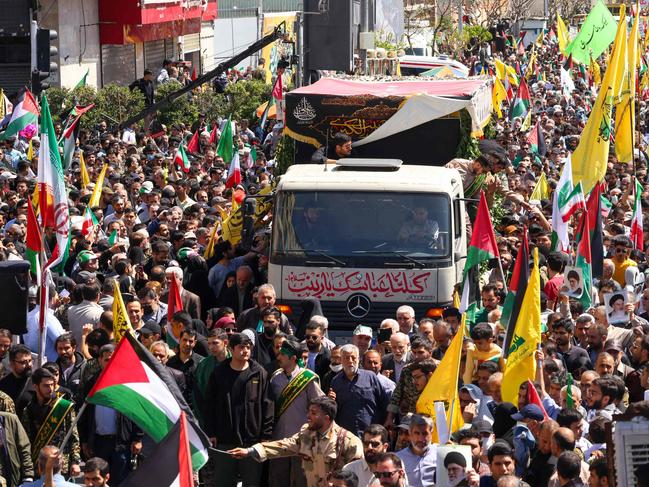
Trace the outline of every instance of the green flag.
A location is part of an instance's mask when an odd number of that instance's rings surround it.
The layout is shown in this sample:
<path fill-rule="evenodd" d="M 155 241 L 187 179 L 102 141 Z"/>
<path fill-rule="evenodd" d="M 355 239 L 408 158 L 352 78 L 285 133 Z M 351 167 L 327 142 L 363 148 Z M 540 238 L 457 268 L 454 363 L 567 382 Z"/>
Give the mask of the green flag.
<path fill-rule="evenodd" d="M 110 246 L 114 246 L 118 241 L 118 234 L 117 229 L 114 229 L 109 236 L 108 241 L 108 245 Z"/>
<path fill-rule="evenodd" d="M 217 151 L 217 155 L 221 156 L 226 164 L 230 163 L 233 157 L 233 135 L 232 130 L 231 115 L 227 121 L 218 142 Z"/>
<path fill-rule="evenodd" d="M 596 59 L 604 52 L 615 39 L 617 28 L 617 22 L 602 0 L 598 0 L 593 8 L 588 15 L 577 36 L 566 49 L 565 56 L 568 57 L 572 54 L 572 58 L 582 64 L 589 65 L 591 57 Z"/>
<path fill-rule="evenodd" d="M 89 69 L 88 68 L 86 72 L 77 84 L 73 89 L 74 90 L 76 90 L 78 88 L 86 86 L 87 82 L 87 78 L 89 73 Z"/>

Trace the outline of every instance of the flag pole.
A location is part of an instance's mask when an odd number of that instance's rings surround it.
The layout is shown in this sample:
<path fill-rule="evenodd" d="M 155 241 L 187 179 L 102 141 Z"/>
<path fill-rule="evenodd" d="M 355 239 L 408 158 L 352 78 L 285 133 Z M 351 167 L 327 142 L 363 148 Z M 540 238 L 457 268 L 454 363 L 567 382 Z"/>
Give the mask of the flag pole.
<path fill-rule="evenodd" d="M 88 404 L 85 400 L 83 404 L 80 408 L 76 415 L 76 416 L 59 447 L 59 450 L 62 452 L 66 446 L 70 439 L 73 432 L 86 408 Z"/>

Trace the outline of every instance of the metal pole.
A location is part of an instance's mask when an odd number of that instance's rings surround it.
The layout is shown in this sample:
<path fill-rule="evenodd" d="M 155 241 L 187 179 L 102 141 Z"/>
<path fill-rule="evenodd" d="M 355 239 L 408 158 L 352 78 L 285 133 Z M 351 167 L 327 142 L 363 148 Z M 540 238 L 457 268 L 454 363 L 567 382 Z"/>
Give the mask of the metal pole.
<path fill-rule="evenodd" d="M 368 32 L 369 14 L 369 0 L 361 0 L 361 21 L 360 32 L 364 33 Z M 366 70 L 367 58 L 367 50 L 359 47 L 359 54 L 361 65 L 362 74 L 365 74 Z"/>
<path fill-rule="evenodd" d="M 88 402 L 84 402 L 77 414 L 72 424 L 68 430 L 59 448 L 62 453 L 71 436 L 73 431 L 78 423 L 87 406 Z"/>
<path fill-rule="evenodd" d="M 297 63 L 295 81 L 297 89 L 303 85 L 304 74 L 303 71 L 303 34 L 302 23 L 303 19 L 302 12 L 298 11 L 296 15 L 294 30 L 296 38 L 296 42 L 295 46 L 297 58 Z"/>
<path fill-rule="evenodd" d="M 458 30 L 459 34 L 462 34 L 463 30 L 463 0 L 458 0 Z"/>

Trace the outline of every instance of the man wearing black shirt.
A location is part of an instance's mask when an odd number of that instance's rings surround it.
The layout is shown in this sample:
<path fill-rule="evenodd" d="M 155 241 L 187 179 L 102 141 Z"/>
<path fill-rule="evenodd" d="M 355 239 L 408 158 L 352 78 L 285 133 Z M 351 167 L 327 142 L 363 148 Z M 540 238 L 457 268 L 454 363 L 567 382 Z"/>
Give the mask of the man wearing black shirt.
<path fill-rule="evenodd" d="M 4 392 L 12 398 L 16 406 L 18 415 L 32 396 L 28 392 L 32 390 L 30 380 L 32 369 L 32 354 L 28 347 L 21 344 L 11 345 L 9 352 L 9 357 L 11 369 L 11 373 L 0 380 L 0 390 Z"/>
<path fill-rule="evenodd" d="M 238 333 L 232 335 L 228 341 L 233 356 L 217 366 L 211 376 L 207 387 L 205 429 L 213 444 L 220 450 L 227 450 L 237 447 L 249 447 L 256 443 L 271 438 L 273 426 L 273 407 L 269 397 L 267 373 L 259 364 L 250 359 L 253 342 L 244 334 Z M 219 454 L 215 456 L 215 469 L 219 477 L 219 485 L 225 487 L 236 487 L 240 475 L 244 487 L 249 486 L 258 486 L 261 478 L 261 464 L 250 458 L 237 460 L 227 455 Z"/>
<path fill-rule="evenodd" d="M 558 355 L 562 358 L 567 370 L 574 375 L 576 369 L 584 364 L 583 360 L 588 360 L 587 368 L 591 369 L 590 358 L 588 352 L 581 347 L 572 344 L 572 340 L 574 328 L 573 321 L 569 318 L 564 318 L 557 321 L 552 324 L 552 333 L 557 346 Z"/>
<path fill-rule="evenodd" d="M 185 385 L 182 390 L 183 396 L 193 411 L 195 406 L 193 399 L 193 392 L 194 376 L 198 365 L 204 357 L 198 354 L 194 353 L 194 349 L 197 339 L 197 334 L 195 330 L 185 328 L 180 334 L 180 341 L 177 354 L 168 359 L 167 366 L 182 372 L 185 379 Z"/>
<path fill-rule="evenodd" d="M 261 310 L 260 317 L 263 326 L 263 332 L 257 333 L 256 342 L 253 355 L 255 360 L 264 368 L 276 359 L 274 348 L 274 338 L 278 332 L 281 321 L 281 313 L 277 308 L 272 307 Z"/>

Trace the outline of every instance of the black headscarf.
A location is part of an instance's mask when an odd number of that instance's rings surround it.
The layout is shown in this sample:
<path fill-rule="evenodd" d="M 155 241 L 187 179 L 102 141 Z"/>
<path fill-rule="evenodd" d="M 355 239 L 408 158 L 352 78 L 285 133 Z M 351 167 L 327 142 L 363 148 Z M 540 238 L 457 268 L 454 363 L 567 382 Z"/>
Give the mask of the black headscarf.
<path fill-rule="evenodd" d="M 298 321 L 295 336 L 300 340 L 304 340 L 307 325 L 313 316 L 319 315 L 323 316 L 322 308 L 319 300 L 314 297 L 307 297 L 301 302 L 302 313 Z"/>
<path fill-rule="evenodd" d="M 510 403 L 502 403 L 495 408 L 493 415 L 494 419 L 493 430 L 496 439 L 503 439 L 511 443 L 511 430 L 516 425 L 516 421 L 511 416 L 518 412 L 517 407 Z"/>

